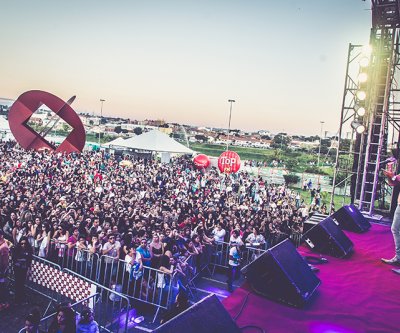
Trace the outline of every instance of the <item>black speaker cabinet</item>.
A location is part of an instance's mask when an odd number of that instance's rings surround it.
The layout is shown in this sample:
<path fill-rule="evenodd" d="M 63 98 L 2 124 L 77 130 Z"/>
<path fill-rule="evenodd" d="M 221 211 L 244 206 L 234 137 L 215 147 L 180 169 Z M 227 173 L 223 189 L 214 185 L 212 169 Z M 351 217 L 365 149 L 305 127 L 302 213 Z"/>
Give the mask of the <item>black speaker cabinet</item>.
<path fill-rule="evenodd" d="M 328 215 L 315 212 L 305 221 L 304 220 L 303 229 L 303 233 L 305 233 L 313 227 L 319 223 L 323 220 L 328 217 Z"/>
<path fill-rule="evenodd" d="M 293 306 L 298 307 L 304 306 L 309 300 L 321 282 L 298 252 L 288 238 L 268 250 L 254 261 L 246 266 L 242 268 L 241 272 L 245 275 L 248 281 L 255 292 L 273 300 Z"/>
<path fill-rule="evenodd" d="M 303 237 L 304 240 L 312 250 L 320 253 L 329 255 L 340 258 L 346 256 L 351 253 L 353 248 L 353 244 L 349 238 L 342 231 L 331 217 L 328 217 L 305 233 Z"/>
<path fill-rule="evenodd" d="M 213 294 L 206 297 L 186 310 L 157 328 L 152 332 L 161 333 L 175 333 L 179 332 L 202 333 L 206 332 L 209 333 L 219 333 L 224 332 L 241 333 L 241 331 L 216 296 Z"/>
<path fill-rule="evenodd" d="M 348 205 L 342 207 L 336 212 L 331 217 L 336 220 L 339 224 L 342 229 L 355 232 L 360 233 L 367 231 L 372 226 L 369 222 L 362 214 L 358 209 L 358 208 L 353 205 Z"/>

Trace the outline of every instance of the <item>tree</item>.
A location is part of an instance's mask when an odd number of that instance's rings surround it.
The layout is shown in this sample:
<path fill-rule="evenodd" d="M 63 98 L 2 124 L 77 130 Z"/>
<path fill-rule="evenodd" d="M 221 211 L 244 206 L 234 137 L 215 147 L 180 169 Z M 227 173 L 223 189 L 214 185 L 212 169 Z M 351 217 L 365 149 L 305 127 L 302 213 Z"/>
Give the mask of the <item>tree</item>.
<path fill-rule="evenodd" d="M 279 134 L 275 135 L 272 141 L 271 147 L 274 148 L 279 148 L 284 149 L 282 148 L 287 148 L 291 140 L 289 136 L 282 134 Z"/>
<path fill-rule="evenodd" d="M 143 133 L 143 129 L 140 127 L 135 127 L 133 131 L 136 135 L 141 135 Z"/>

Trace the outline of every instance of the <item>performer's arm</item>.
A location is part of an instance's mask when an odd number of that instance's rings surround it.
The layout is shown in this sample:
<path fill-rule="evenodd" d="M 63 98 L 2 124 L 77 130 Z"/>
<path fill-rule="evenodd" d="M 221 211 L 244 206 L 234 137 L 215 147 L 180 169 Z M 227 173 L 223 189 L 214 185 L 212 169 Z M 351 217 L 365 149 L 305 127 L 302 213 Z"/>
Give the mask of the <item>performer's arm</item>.
<path fill-rule="evenodd" d="M 384 175 L 388 178 L 389 185 L 394 186 L 399 185 L 400 183 L 400 173 L 399 175 L 395 175 L 394 172 L 385 170 L 383 170 Z"/>

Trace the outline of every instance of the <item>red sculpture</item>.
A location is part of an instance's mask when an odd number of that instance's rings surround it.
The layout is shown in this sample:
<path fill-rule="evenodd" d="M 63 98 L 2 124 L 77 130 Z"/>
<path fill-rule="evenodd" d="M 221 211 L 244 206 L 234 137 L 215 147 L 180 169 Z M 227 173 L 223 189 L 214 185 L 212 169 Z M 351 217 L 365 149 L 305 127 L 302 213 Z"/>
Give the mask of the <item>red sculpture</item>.
<path fill-rule="evenodd" d="M 210 161 L 209 157 L 204 154 L 199 154 L 195 156 L 193 160 L 194 163 L 197 168 L 197 169 L 201 169 L 206 168 L 210 165 Z"/>
<path fill-rule="evenodd" d="M 218 167 L 221 172 L 226 173 L 233 173 L 237 172 L 240 168 L 241 162 L 240 157 L 236 152 L 230 151 L 226 151 L 222 153 L 218 159 Z"/>
<path fill-rule="evenodd" d="M 70 153 L 73 152 L 81 152 L 84 148 L 86 136 L 84 127 L 79 117 L 70 105 L 76 97 L 74 96 L 65 102 L 58 97 L 47 92 L 36 90 L 26 92 L 19 96 L 12 106 L 9 112 L 8 117 L 10 128 L 16 140 L 24 149 L 45 150 Z M 65 140 L 57 147 L 46 140 L 45 137 L 49 130 L 44 133 L 38 133 L 31 128 L 27 123 L 34 112 L 44 104 L 52 110 L 56 115 L 62 119 L 73 128 Z"/>

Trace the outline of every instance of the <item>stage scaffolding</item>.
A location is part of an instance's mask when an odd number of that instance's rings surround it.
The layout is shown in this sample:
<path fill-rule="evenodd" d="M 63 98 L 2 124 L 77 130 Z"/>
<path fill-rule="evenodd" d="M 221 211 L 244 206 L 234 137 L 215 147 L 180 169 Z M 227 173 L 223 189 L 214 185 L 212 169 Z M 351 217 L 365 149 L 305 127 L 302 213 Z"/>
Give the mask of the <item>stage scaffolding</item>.
<path fill-rule="evenodd" d="M 400 110 L 400 51 L 399 47 L 400 9 L 399 0 L 374 0 L 372 4 L 372 25 L 370 37 L 370 48 L 359 45 L 349 45 L 340 123 L 338 135 L 336 160 L 331 201 L 332 207 L 335 190 L 339 187 L 350 185 L 350 191 L 349 195 L 352 203 L 356 204 L 361 211 L 369 216 L 373 216 L 375 212 L 389 212 L 395 201 L 393 190 L 387 183 L 381 171 L 385 161 L 393 155 L 399 160 Z M 399 163 L 394 163 L 395 171 L 399 172 Z"/>

